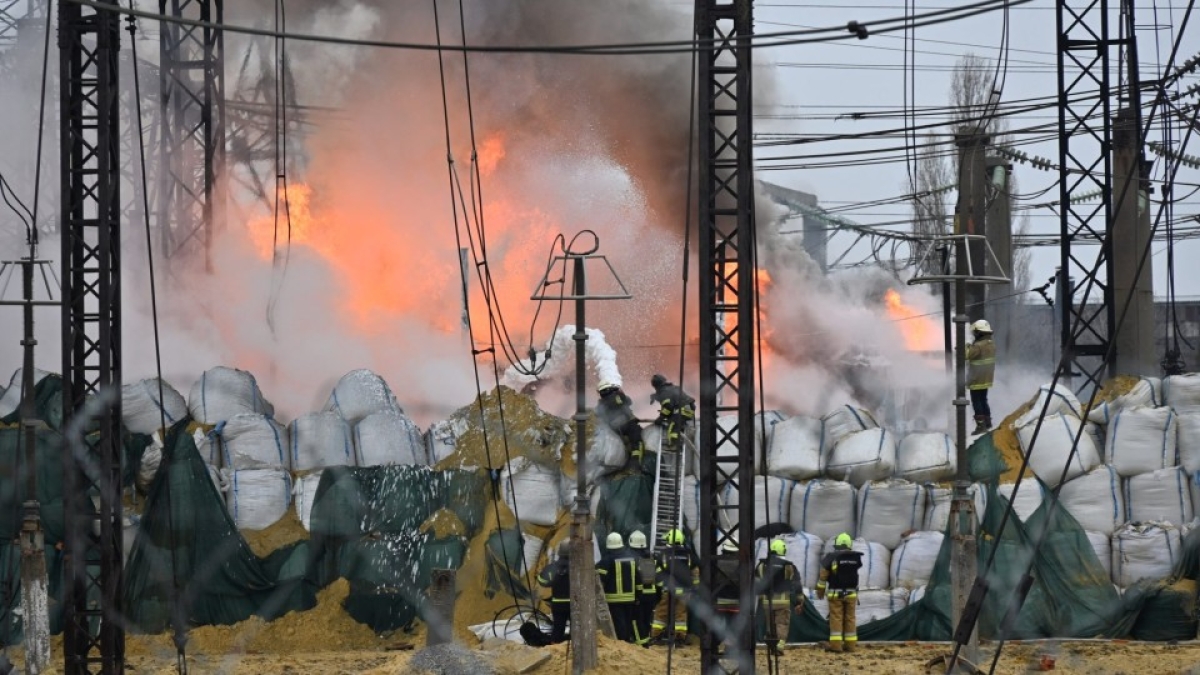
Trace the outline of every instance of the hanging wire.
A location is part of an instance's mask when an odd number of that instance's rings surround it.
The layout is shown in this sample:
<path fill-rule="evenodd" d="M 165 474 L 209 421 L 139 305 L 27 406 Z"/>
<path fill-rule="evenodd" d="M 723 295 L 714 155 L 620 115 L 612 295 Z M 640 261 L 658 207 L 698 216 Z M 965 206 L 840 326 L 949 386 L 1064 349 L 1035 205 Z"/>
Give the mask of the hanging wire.
<path fill-rule="evenodd" d="M 275 113 L 272 121 L 275 146 L 275 190 L 273 212 L 273 246 L 272 265 L 273 271 L 271 288 L 267 309 L 267 321 L 271 334 L 275 334 L 275 313 L 288 272 L 292 239 L 292 223 L 290 211 L 288 168 L 288 75 L 286 33 L 286 0 L 275 0 L 275 58 L 274 99 Z M 281 264 L 279 250 L 279 234 L 281 214 L 281 205 L 283 219 L 286 230 L 286 240 Z"/>

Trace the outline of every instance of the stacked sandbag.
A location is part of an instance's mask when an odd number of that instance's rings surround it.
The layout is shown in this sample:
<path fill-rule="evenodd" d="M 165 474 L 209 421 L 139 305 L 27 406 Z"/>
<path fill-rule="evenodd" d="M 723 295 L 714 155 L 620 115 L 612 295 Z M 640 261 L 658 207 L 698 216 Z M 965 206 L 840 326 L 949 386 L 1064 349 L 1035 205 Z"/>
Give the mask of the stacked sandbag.
<path fill-rule="evenodd" d="M 1177 409 L 1200 406 L 1200 373 L 1190 373 L 1181 375 L 1173 375 L 1163 379 L 1162 386 L 1164 405 Z"/>
<path fill-rule="evenodd" d="M 934 482 L 952 479 L 957 469 L 955 444 L 948 434 L 937 432 L 919 432 L 906 435 L 899 447 L 896 463 L 896 474 L 900 477 L 917 483 Z"/>
<path fill-rule="evenodd" d="M 767 459 L 767 471 L 769 475 L 800 481 L 818 477 L 821 472 L 821 448 L 822 426 L 821 420 L 802 416 L 795 416 L 775 424 Z"/>
<path fill-rule="evenodd" d="M 355 457 L 354 447 L 350 425 L 336 413 L 327 411 L 310 413 L 294 420 L 289 428 L 292 451 L 292 468 L 296 471 L 306 471 L 341 465 L 350 466 L 354 465 Z"/>
<path fill-rule="evenodd" d="M 702 506 L 700 494 L 700 486 L 697 478 L 689 475 L 684 477 L 681 482 L 681 508 L 684 525 L 694 541 L 695 533 L 699 525 L 699 516 Z"/>
<path fill-rule="evenodd" d="M 810 533 L 824 540 L 831 539 L 844 532 L 851 533 L 855 532 L 856 491 L 853 485 L 844 482 L 825 479 L 819 479 L 812 481 L 796 484 L 792 492 L 789 524 L 796 530 Z"/>
<path fill-rule="evenodd" d="M 1045 418 L 1037 437 L 1036 446 L 1030 454 L 1030 448 L 1036 426 L 1036 420 L 1018 428 L 1018 437 L 1022 450 L 1029 458 L 1029 468 L 1050 488 L 1057 486 L 1061 478 L 1068 481 L 1093 469 L 1100 464 L 1099 452 L 1091 436 L 1083 432 L 1083 422 L 1076 416 L 1064 414 L 1054 414 Z M 1071 461 L 1064 477 L 1063 471 L 1069 457 Z M 1078 442 L 1075 454 L 1071 454 L 1077 436 Z"/>
<path fill-rule="evenodd" d="M 827 475 L 834 478 L 847 481 L 859 486 L 871 481 L 882 480 L 892 476 L 895 470 L 896 458 L 896 436 L 884 429 L 877 428 L 852 433 L 841 438 L 833 448 L 827 460 L 825 470 Z"/>
<path fill-rule="evenodd" d="M 786 553 L 784 557 L 795 565 L 800 577 L 802 585 L 806 587 L 815 586 L 819 579 L 821 561 L 823 549 L 823 542 L 818 536 L 805 532 L 798 532 L 777 537 L 783 540 L 786 546 Z M 756 545 L 756 561 L 766 557 L 766 547 L 768 540 L 762 539 Z M 761 544 L 762 550 L 758 550 Z"/>
<path fill-rule="evenodd" d="M 432 424 L 425 434 L 425 443 L 431 466 L 435 465 L 448 457 L 457 450 L 457 438 L 465 431 L 465 427 L 459 429 L 460 425 L 450 420 L 441 420 Z"/>
<path fill-rule="evenodd" d="M 1061 506 L 1072 515 L 1083 529 L 1103 533 L 1108 536 L 1126 521 L 1126 506 L 1120 477 L 1114 467 L 1106 464 L 1095 469 L 1062 485 L 1059 490 L 1059 498 Z"/>
<path fill-rule="evenodd" d="M 853 433 L 872 429 L 876 429 L 880 426 L 871 413 L 863 409 L 856 408 L 850 405 L 844 405 L 827 414 L 821 418 L 823 431 L 822 442 L 823 449 L 827 453 L 843 438 Z"/>
<path fill-rule="evenodd" d="M 753 490 L 755 529 L 774 523 L 788 523 L 793 489 L 796 482 L 771 476 L 754 476 Z M 733 507 L 739 505 L 743 496 L 733 483 L 727 483 L 722 491 L 723 503 L 727 506 Z M 729 514 L 736 514 L 735 510 L 730 510 Z"/>
<path fill-rule="evenodd" d="M 1110 534 L 1102 532 L 1086 531 L 1085 533 L 1092 548 L 1101 566 L 1109 577 L 1112 578 L 1112 550 Z"/>
<path fill-rule="evenodd" d="M 881 543 L 869 541 L 861 537 L 856 537 L 853 542 L 851 549 L 863 554 L 861 559 L 862 567 L 859 571 L 859 589 L 885 589 L 891 587 L 891 565 L 893 556 L 889 549 Z M 824 554 L 834 553 L 836 540 L 831 538 L 825 541 L 823 549 Z"/>
<path fill-rule="evenodd" d="M 1200 407 L 1191 406 L 1175 409 L 1177 426 L 1177 452 L 1180 465 L 1190 474 L 1195 474 L 1200 471 Z"/>
<path fill-rule="evenodd" d="M 997 492 L 1012 504 L 1015 515 L 1023 522 L 1027 521 L 1042 504 L 1045 493 L 1045 489 L 1042 484 L 1032 477 L 1021 482 L 1020 489 L 1016 491 L 1016 499 L 1012 499 L 1015 483 L 1000 484 L 997 488 Z"/>
<path fill-rule="evenodd" d="M 899 545 L 903 533 L 923 528 L 925 521 L 925 489 L 920 485 L 901 479 L 890 480 L 868 483 L 859 489 L 857 497 L 857 535 L 869 541 L 883 544 L 886 548 L 891 549 Z"/>
<path fill-rule="evenodd" d="M 367 369 L 357 369 L 345 374 L 339 381 L 333 390 L 323 410 L 336 413 L 353 425 L 371 414 L 382 413 L 404 414 L 391 389 L 383 378 Z"/>
<path fill-rule="evenodd" d="M 684 475 L 694 476 L 699 474 L 698 457 L 695 451 L 697 428 L 693 423 L 688 428 L 688 436 L 691 442 L 682 442 L 682 448 L 683 458 L 682 471 Z M 644 446 L 648 452 L 656 453 L 661 452 L 662 448 L 664 427 L 656 424 L 649 424 L 644 427 L 642 433 Z M 621 448 L 624 452 L 624 444 Z"/>
<path fill-rule="evenodd" d="M 1105 452 L 1107 462 L 1113 466 L 1122 477 L 1129 477 L 1173 466 L 1177 463 L 1176 441 L 1177 425 L 1175 414 L 1170 408 L 1143 407 L 1121 409 L 1108 425 Z"/>
<path fill-rule="evenodd" d="M 502 472 L 501 483 L 505 502 L 522 523 L 545 526 L 552 525 L 556 522 L 560 507 L 559 470 L 548 468 L 519 456 L 512 460 Z"/>
<path fill-rule="evenodd" d="M 755 418 L 753 444 L 754 468 L 755 474 L 762 474 L 764 469 L 763 462 L 764 448 L 769 447 L 775 426 L 786 419 L 779 411 L 764 411 L 756 414 Z M 738 427 L 738 415 L 724 415 L 717 418 L 718 429 L 717 434 L 718 439 L 716 455 L 727 455 L 736 454 L 736 451 L 725 438 L 726 434 L 735 439 L 741 449 L 743 443 L 749 441 Z"/>
<path fill-rule="evenodd" d="M 925 491 L 925 518 L 922 530 L 944 532 L 948 527 L 953 501 L 953 488 L 928 485 Z M 978 484 L 973 484 L 968 487 L 968 494 L 972 499 L 977 519 L 982 517 L 986 506 L 986 493 Z"/>
<path fill-rule="evenodd" d="M 210 444 L 215 440 L 219 445 L 221 465 L 236 470 L 258 468 L 290 469 L 289 444 L 286 429 L 274 420 L 264 415 L 256 414 L 241 414 L 219 424 L 208 436 Z"/>
<path fill-rule="evenodd" d="M 1133 522 L 1160 521 L 1180 526 L 1191 521 L 1194 515 L 1188 476 L 1181 467 L 1172 467 L 1128 478 L 1125 483 L 1126 520 Z"/>
<path fill-rule="evenodd" d="M 1038 394 L 1031 408 L 1014 421 L 1014 426 L 1018 429 L 1036 421 L 1041 414 L 1043 407 L 1046 407 L 1046 416 L 1061 414 L 1077 417 L 1082 415 L 1083 408 L 1079 401 L 1070 388 L 1060 383 L 1052 389 L 1049 384 L 1041 386 Z"/>
<path fill-rule="evenodd" d="M 1095 404 L 1088 416 L 1089 421 L 1103 425 L 1107 425 L 1115 416 L 1119 412 L 1124 409 L 1142 406 L 1156 407 L 1163 405 L 1162 390 L 1162 381 L 1158 378 L 1142 377 L 1128 392 L 1112 400 Z"/>
<path fill-rule="evenodd" d="M 161 382 L 161 400 L 160 396 L 160 379 L 154 378 L 123 385 L 121 406 L 122 421 L 126 429 L 134 433 L 151 434 L 164 426 L 169 428 L 188 415 L 187 403 L 183 396 L 166 382 Z"/>
<path fill-rule="evenodd" d="M 206 424 L 215 424 L 230 419 L 239 414 L 262 414 L 270 417 L 274 415 L 274 407 L 263 396 L 253 375 L 245 371 L 219 366 L 206 371 L 193 386 L 188 397 L 188 409 L 194 420 Z"/>
<path fill-rule="evenodd" d="M 1158 580 L 1169 577 L 1180 554 L 1181 542 L 1179 530 L 1169 524 L 1134 522 L 1120 528 L 1113 535 L 1111 540 L 1112 556 L 1112 581 L 1120 587 L 1127 587 L 1142 579 Z"/>
<path fill-rule="evenodd" d="M 212 435 L 199 428 L 193 432 L 193 438 L 202 459 L 218 492 L 223 493 L 227 490 L 226 480 L 216 466 L 220 461 L 219 441 Z M 145 448 L 135 478 L 135 484 L 142 491 L 148 490 L 162 461 L 163 451 L 162 431 L 152 433 L 150 445 Z"/>
<path fill-rule="evenodd" d="M 416 424 L 405 415 L 392 411 L 372 413 L 361 419 L 354 427 L 353 442 L 356 453 L 356 462 L 358 466 L 411 465 L 423 466 L 429 464 L 423 436 Z"/>
<path fill-rule="evenodd" d="M 911 589 L 926 585 L 931 578 L 944 537 L 943 533 L 932 531 L 920 531 L 907 534 L 892 555 L 891 566 L 891 579 L 893 587 Z"/>
<path fill-rule="evenodd" d="M 308 474 L 298 477 L 295 481 L 293 488 L 293 500 L 297 516 L 306 531 L 310 529 L 310 517 L 316 494 L 324 470 L 318 470 Z"/>
<path fill-rule="evenodd" d="M 587 474 L 586 479 L 589 485 L 599 477 L 621 469 L 627 464 L 628 452 L 624 441 L 620 435 L 605 424 L 599 423 L 595 425 L 586 457 L 587 465 Z"/>
<path fill-rule="evenodd" d="M 893 589 L 874 589 L 860 590 L 857 597 L 856 620 L 858 625 L 885 618 L 907 607 L 910 590 L 901 588 Z"/>
<path fill-rule="evenodd" d="M 272 525 L 285 515 L 290 504 L 292 489 L 291 475 L 286 470 L 279 468 L 258 468 L 231 471 L 227 503 L 228 511 L 239 530 L 262 530 Z"/>
<path fill-rule="evenodd" d="M 545 548 L 545 542 L 541 537 L 522 528 L 522 538 L 523 542 L 522 553 L 522 558 L 524 566 L 524 571 L 531 574 L 535 572 L 540 558 Z"/>

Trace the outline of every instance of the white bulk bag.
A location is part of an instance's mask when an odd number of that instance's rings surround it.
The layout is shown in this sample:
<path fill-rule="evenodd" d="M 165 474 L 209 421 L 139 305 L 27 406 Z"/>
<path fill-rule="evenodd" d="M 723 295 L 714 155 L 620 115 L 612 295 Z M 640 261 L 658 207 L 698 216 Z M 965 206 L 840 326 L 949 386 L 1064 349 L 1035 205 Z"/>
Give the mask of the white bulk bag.
<path fill-rule="evenodd" d="M 152 436 L 151 443 L 143 453 L 135 480 L 137 487 L 144 491 L 148 489 L 155 476 L 162 461 L 163 447 L 161 433 L 157 431 Z M 219 453 L 215 449 L 218 445 L 215 440 L 211 442 L 213 450 L 210 455 L 206 455 L 206 451 L 210 444 L 210 439 L 202 430 L 197 429 L 194 434 L 194 439 L 197 445 L 201 457 L 218 492 L 224 492 L 227 487 L 220 471 L 213 464 L 219 457 Z"/>
<path fill-rule="evenodd" d="M 503 498 L 520 522 L 543 526 L 553 525 L 557 519 L 560 506 L 559 472 L 542 466 L 522 457 L 513 459 L 502 472 Z"/>
<path fill-rule="evenodd" d="M 353 440 L 356 453 L 356 462 L 358 466 L 403 465 L 412 465 L 421 466 L 428 465 L 424 437 L 415 423 L 403 414 L 394 412 L 380 412 L 368 415 L 360 420 L 354 427 Z"/>
<path fill-rule="evenodd" d="M 858 603 L 856 616 L 857 624 L 861 625 L 890 616 L 908 605 L 909 590 L 901 588 L 895 589 L 878 589 L 860 590 L 857 596 Z"/>
<path fill-rule="evenodd" d="M 957 469 L 955 444 L 948 434 L 937 432 L 922 432 L 906 434 L 897 451 L 896 474 L 900 477 L 917 483 L 934 482 L 951 479 L 955 474 Z"/>
<path fill-rule="evenodd" d="M 903 533 L 923 528 L 925 520 L 925 489 L 920 485 L 900 479 L 868 483 L 858 490 L 856 518 L 857 526 L 857 536 L 873 542 L 878 542 L 891 549 L 899 545 Z"/>
<path fill-rule="evenodd" d="M 821 418 L 823 429 L 822 445 L 826 454 L 843 438 L 853 433 L 866 430 L 879 428 L 879 424 L 869 411 L 848 405 L 843 405 L 827 414 Z"/>
<path fill-rule="evenodd" d="M 795 482 L 771 476 L 755 476 L 753 490 L 755 529 L 774 523 L 788 523 L 792 493 Z M 731 507 L 739 505 L 743 496 L 732 482 L 726 484 L 722 493 L 725 505 Z M 730 510 L 731 517 L 736 514 L 736 510 Z"/>
<path fill-rule="evenodd" d="M 688 531 L 694 533 L 698 527 L 701 506 L 699 481 L 693 476 L 684 476 L 682 480 L 681 507 L 684 525 Z M 646 531 L 648 538 L 650 533 Z"/>
<path fill-rule="evenodd" d="M 1180 464 L 1190 473 L 1200 472 L 1200 407 L 1193 406 L 1176 409 L 1177 431 L 1177 450 Z"/>
<path fill-rule="evenodd" d="M 1127 587 L 1142 579 L 1163 579 L 1170 576 L 1181 551 L 1181 541 L 1178 529 L 1168 524 L 1142 523 L 1131 523 L 1116 531 L 1112 537 L 1112 581 L 1119 586 Z"/>
<path fill-rule="evenodd" d="M 1043 385 L 1039 388 L 1039 392 L 1031 408 L 1015 420 L 1014 425 L 1018 429 L 1036 420 L 1041 414 L 1043 408 L 1049 398 L 1049 406 L 1046 411 L 1047 417 L 1060 413 L 1078 417 L 1082 414 L 1083 407 L 1069 387 L 1059 383 L 1052 391 L 1049 384 Z"/>
<path fill-rule="evenodd" d="M 1017 499 L 1013 500 L 1012 496 L 1015 483 L 1000 484 L 997 489 L 998 494 L 1003 496 L 1013 504 L 1014 512 L 1023 523 L 1042 505 L 1045 491 L 1041 483 L 1031 477 L 1024 480 L 1016 494 Z"/>
<path fill-rule="evenodd" d="M 925 489 L 925 517 L 923 529 L 929 531 L 945 532 L 948 526 L 953 498 L 953 489 L 930 485 Z M 982 518 L 986 505 L 986 493 L 978 484 L 973 484 L 968 487 L 968 494 L 973 500 L 977 520 Z M 1022 491 L 1029 486 L 1027 484 Z"/>
<path fill-rule="evenodd" d="M 1118 412 L 1124 409 L 1141 406 L 1149 406 L 1154 407 L 1163 405 L 1161 388 L 1163 382 L 1158 378 L 1152 378 L 1142 377 L 1128 392 L 1111 401 L 1096 403 L 1087 417 L 1090 422 L 1107 425 Z"/>
<path fill-rule="evenodd" d="M 293 488 L 293 500 L 297 517 L 306 531 L 310 529 L 310 517 L 317 489 L 324 470 L 319 470 L 296 479 Z"/>
<path fill-rule="evenodd" d="M 1172 467 L 1126 479 L 1125 486 L 1126 519 L 1131 522 L 1163 521 L 1179 526 L 1191 521 L 1194 515 L 1188 475 L 1181 467 Z"/>
<path fill-rule="evenodd" d="M 461 432 L 451 420 L 442 420 L 432 424 L 425 435 L 425 441 L 431 465 L 439 463 L 455 452 L 456 448 L 456 440 Z"/>
<path fill-rule="evenodd" d="M 227 503 L 230 515 L 239 530 L 262 530 L 272 525 L 285 515 L 290 504 L 292 488 L 291 476 L 287 471 L 277 468 L 251 469 L 235 470 L 231 472 Z"/>
<path fill-rule="evenodd" d="M 764 411 L 756 414 L 753 442 L 754 470 L 756 474 L 763 474 L 763 449 L 769 445 L 776 425 L 784 421 L 784 416 L 777 411 Z M 721 455 L 735 454 L 735 450 L 728 441 L 723 438 L 727 432 L 738 441 L 739 446 L 747 440 L 739 428 L 735 434 L 731 431 L 738 428 L 738 417 L 734 415 L 724 415 L 718 417 L 717 448 L 716 454 Z"/>
<path fill-rule="evenodd" d="M 931 531 L 919 531 L 907 535 L 893 553 L 891 563 L 891 578 L 893 587 L 912 589 L 927 584 L 931 578 L 944 537 L 943 533 Z"/>
<path fill-rule="evenodd" d="M 628 456 L 628 451 L 624 442 L 620 435 L 605 424 L 599 423 L 594 426 L 594 430 L 586 457 L 588 472 L 586 479 L 589 484 L 594 482 L 596 478 L 621 469 L 626 465 Z"/>
<path fill-rule="evenodd" d="M 874 542 L 859 537 L 854 539 L 851 549 L 858 552 L 862 553 L 862 567 L 859 571 L 859 589 L 882 589 L 891 587 L 891 568 L 892 555 L 889 549 L 882 543 Z M 835 552 L 835 539 L 831 538 L 825 541 L 823 548 L 823 554 L 829 554 Z"/>
<path fill-rule="evenodd" d="M 239 414 L 247 413 L 274 416 L 274 408 L 263 396 L 253 375 L 245 371 L 219 366 L 204 372 L 199 380 L 192 386 L 188 399 L 188 409 L 194 420 L 207 424 L 213 424 L 230 419 Z"/>
<path fill-rule="evenodd" d="M 822 422 L 818 419 L 801 416 L 796 416 L 775 424 L 767 459 L 767 474 L 793 480 L 806 480 L 817 477 L 821 471 L 821 448 Z"/>
<path fill-rule="evenodd" d="M 23 391 L 22 387 L 23 369 L 18 368 L 11 377 L 7 388 L 2 390 L 0 397 L 0 417 L 6 417 L 19 409 Z M 35 368 L 34 375 L 34 387 L 50 373 Z"/>
<path fill-rule="evenodd" d="M 355 459 L 351 430 L 346 421 L 334 412 L 313 412 L 305 415 L 293 421 L 289 429 L 292 454 L 292 468 L 296 471 L 304 471 L 338 465 L 353 466 Z"/>
<path fill-rule="evenodd" d="M 522 552 L 523 563 L 526 571 L 532 574 L 536 571 L 538 562 L 545 546 L 545 541 L 541 538 L 529 532 L 522 530 L 523 547 Z"/>
<path fill-rule="evenodd" d="M 122 386 L 121 412 L 123 425 L 132 433 L 151 434 L 165 425 L 170 427 L 188 415 L 187 403 L 181 394 L 167 383 L 162 381 L 161 403 L 160 403 L 159 380 L 155 378 L 140 381 Z"/>
<path fill-rule="evenodd" d="M 1091 470 L 1100 464 L 1099 452 L 1091 436 L 1081 432 L 1084 423 L 1077 417 L 1063 414 L 1056 414 L 1047 417 L 1042 424 L 1033 453 L 1029 452 L 1037 419 L 1017 430 L 1022 452 L 1029 456 L 1029 467 L 1048 487 L 1053 488 L 1058 484 L 1068 457 L 1072 459 L 1064 480 L 1070 480 Z M 1079 436 L 1076 454 L 1071 458 L 1071 451 L 1076 436 Z"/>
<path fill-rule="evenodd" d="M 391 389 L 383 378 L 367 369 L 358 369 L 349 372 L 342 376 L 332 392 L 323 410 L 337 413 L 351 425 L 372 414 L 388 412 L 398 414 L 404 413 Z"/>
<path fill-rule="evenodd" d="M 895 436 L 884 429 L 877 428 L 857 432 L 847 435 L 837 442 L 827 460 L 825 470 L 828 476 L 849 481 L 859 486 L 869 481 L 880 480 L 890 477 L 895 469 L 896 457 L 896 449 Z"/>
<path fill-rule="evenodd" d="M 802 585 L 806 587 L 815 586 L 819 580 L 820 566 L 824 544 L 820 538 L 812 534 L 804 532 L 780 535 L 786 546 L 786 553 L 784 557 L 795 565 L 800 577 Z M 756 549 L 755 560 L 761 560 L 766 557 L 769 540 L 761 539 L 756 542 Z"/>
<path fill-rule="evenodd" d="M 1062 485 L 1059 490 L 1059 499 L 1062 505 L 1075 519 L 1083 529 L 1110 534 L 1125 522 L 1126 507 L 1120 478 L 1114 468 L 1108 465 L 1102 465 L 1088 473 L 1073 479 Z"/>
<path fill-rule="evenodd" d="M 854 486 L 848 483 L 826 479 L 820 479 L 804 483 L 797 483 L 792 492 L 790 525 L 796 530 L 810 533 L 824 540 L 831 539 L 842 533 L 853 533 L 855 528 L 856 492 Z"/>
<path fill-rule="evenodd" d="M 923 598 L 925 594 L 927 586 L 922 585 L 909 591 L 908 604 L 910 605 L 914 604 Z"/>
<path fill-rule="evenodd" d="M 254 468 L 289 468 L 290 462 L 287 432 L 280 424 L 267 416 L 255 414 L 241 414 L 218 424 L 208 437 L 219 442 L 222 465 L 236 470 Z"/>
<path fill-rule="evenodd" d="M 1177 461 L 1176 444 L 1176 416 L 1170 408 L 1133 407 L 1120 410 L 1108 425 L 1105 450 L 1106 459 L 1123 478 L 1149 472 L 1175 465 Z"/>
<path fill-rule="evenodd" d="M 1162 383 L 1164 405 L 1174 408 L 1180 408 L 1200 406 L 1200 373 L 1189 373 L 1182 375 L 1175 375 L 1165 378 Z"/>
<path fill-rule="evenodd" d="M 697 430 L 694 424 L 689 427 L 688 434 L 692 443 L 683 443 L 683 474 L 690 476 L 698 475 L 698 457 L 694 450 Z M 647 452 L 661 453 L 664 427 L 655 424 L 650 424 L 643 427 L 643 441 Z M 621 448 L 624 450 L 623 442 Z"/>
<path fill-rule="evenodd" d="M 1096 555 L 1101 566 L 1109 577 L 1112 578 L 1112 563 L 1111 554 L 1112 550 L 1110 534 L 1102 532 L 1086 531 L 1085 533 L 1092 548 Z"/>

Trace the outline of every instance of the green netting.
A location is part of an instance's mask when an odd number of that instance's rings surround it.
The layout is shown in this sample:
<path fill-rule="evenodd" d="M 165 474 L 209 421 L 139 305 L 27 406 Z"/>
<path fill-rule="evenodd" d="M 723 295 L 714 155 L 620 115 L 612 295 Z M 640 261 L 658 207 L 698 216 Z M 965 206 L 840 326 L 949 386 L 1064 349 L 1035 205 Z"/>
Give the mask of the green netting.
<path fill-rule="evenodd" d="M 266 564 L 256 557 L 235 527 L 186 427 L 187 420 L 174 426 L 168 434 L 163 461 L 149 489 L 144 514 L 126 567 L 125 605 L 130 631 L 161 632 L 172 625 L 172 613 L 177 612 L 180 619 L 190 625 L 231 624 L 257 614 L 269 619 L 293 610 L 310 608 L 314 603 L 296 591 L 296 583 L 279 585 Z M 288 566 L 279 563 L 276 572 Z"/>
<path fill-rule="evenodd" d="M 41 507 L 41 517 L 47 545 L 55 545 L 63 539 L 63 480 L 64 476 L 61 437 L 57 431 L 42 429 L 35 434 L 36 491 Z M 20 529 L 22 518 L 22 505 L 25 499 L 26 465 L 22 430 L 14 427 L 0 429 L 0 540 L 8 541 L 16 537 Z"/>
<path fill-rule="evenodd" d="M 62 396 L 63 384 L 61 376 L 52 374 L 45 377 L 34 386 L 34 399 L 36 418 L 44 422 L 52 429 L 61 430 L 63 418 L 63 407 Z M 17 424 L 20 420 L 20 408 L 6 416 L 0 419 L 0 424 L 8 425 Z"/>
<path fill-rule="evenodd" d="M 653 509 L 654 475 L 639 471 L 635 473 L 618 473 L 601 480 L 598 485 L 601 495 L 597 511 L 595 528 L 598 536 L 602 537 L 611 532 L 618 532 L 626 539 L 632 531 L 639 530 L 649 535 Z"/>
<path fill-rule="evenodd" d="M 432 533 L 413 531 L 408 533 L 366 537 L 345 545 L 340 560 L 340 574 L 350 582 L 350 593 L 343 605 L 351 616 L 378 632 L 390 631 L 411 626 L 413 620 L 424 613 L 426 596 L 425 592 L 431 582 L 431 574 L 434 569 L 456 569 L 460 567 L 466 552 L 467 542 L 464 537 L 454 536 L 437 539 Z"/>
<path fill-rule="evenodd" d="M 484 593 L 489 600 L 499 593 L 515 594 L 518 600 L 532 597 L 525 580 L 523 551 L 524 535 L 518 528 L 496 530 L 490 534 L 485 545 L 488 572 Z"/>

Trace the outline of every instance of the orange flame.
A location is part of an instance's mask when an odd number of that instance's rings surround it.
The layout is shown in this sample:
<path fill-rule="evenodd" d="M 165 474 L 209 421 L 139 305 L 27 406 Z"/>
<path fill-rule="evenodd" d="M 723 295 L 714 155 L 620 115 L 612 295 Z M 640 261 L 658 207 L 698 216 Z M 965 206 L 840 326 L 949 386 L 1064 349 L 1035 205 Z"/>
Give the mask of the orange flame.
<path fill-rule="evenodd" d="M 888 289 L 883 297 L 888 317 L 892 320 L 899 329 L 903 337 L 906 349 L 913 351 L 933 351 L 939 349 L 939 328 L 938 323 L 919 310 L 904 303 L 899 293 L 894 289 Z"/>

